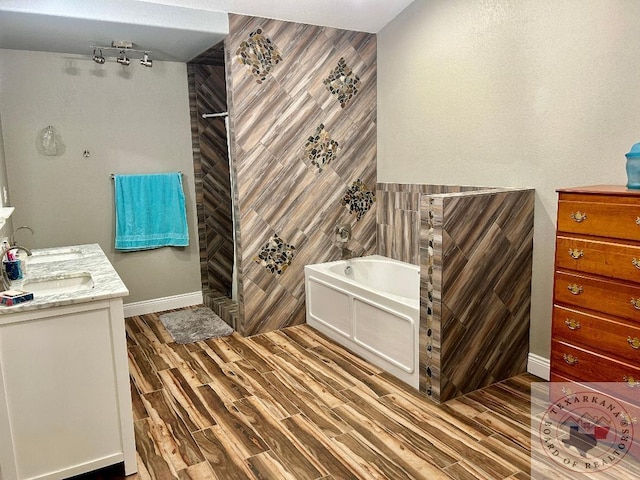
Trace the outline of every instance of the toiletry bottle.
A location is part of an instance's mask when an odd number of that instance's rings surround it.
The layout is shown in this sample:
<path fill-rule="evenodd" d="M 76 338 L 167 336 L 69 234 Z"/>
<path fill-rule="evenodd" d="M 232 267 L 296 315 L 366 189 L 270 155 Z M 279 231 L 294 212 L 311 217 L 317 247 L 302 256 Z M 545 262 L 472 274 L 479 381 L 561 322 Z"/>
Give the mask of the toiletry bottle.
<path fill-rule="evenodd" d="M 20 268 L 23 276 L 27 273 L 26 270 L 26 256 L 22 250 L 15 250 L 14 253 L 14 259 L 19 261 L 20 265 Z"/>
<path fill-rule="evenodd" d="M 10 245 L 8 241 L 7 240 L 3 240 L 1 245 L 3 262 L 2 268 L 4 268 L 7 266 L 3 263 L 10 260 L 9 255 Z"/>

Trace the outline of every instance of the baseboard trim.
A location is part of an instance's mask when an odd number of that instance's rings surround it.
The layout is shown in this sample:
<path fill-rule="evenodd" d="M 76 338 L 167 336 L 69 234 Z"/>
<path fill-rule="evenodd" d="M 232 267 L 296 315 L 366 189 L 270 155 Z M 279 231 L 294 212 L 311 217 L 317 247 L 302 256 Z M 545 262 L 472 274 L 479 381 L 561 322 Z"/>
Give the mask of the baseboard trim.
<path fill-rule="evenodd" d="M 528 358 L 528 362 L 527 369 L 528 373 L 536 376 L 548 381 L 550 378 L 550 360 L 532 353 L 529 353 Z"/>
<path fill-rule="evenodd" d="M 182 308 L 190 306 L 203 304 L 203 295 L 201 291 L 189 293 L 166 297 L 125 304 L 123 308 L 125 317 L 141 315 L 167 310 Z"/>

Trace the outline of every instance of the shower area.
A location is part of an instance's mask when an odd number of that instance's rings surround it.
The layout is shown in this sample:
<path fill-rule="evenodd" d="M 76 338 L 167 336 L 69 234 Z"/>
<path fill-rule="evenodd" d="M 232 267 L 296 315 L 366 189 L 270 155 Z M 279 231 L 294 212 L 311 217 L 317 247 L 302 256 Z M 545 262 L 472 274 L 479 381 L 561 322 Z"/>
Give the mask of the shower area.
<path fill-rule="evenodd" d="M 235 329 L 237 318 L 235 264 L 232 189 L 229 163 L 227 101 L 225 75 L 224 42 L 220 42 L 191 61 L 187 65 L 192 143 L 193 147 L 194 171 L 200 252 L 200 266 L 203 302 Z"/>
<path fill-rule="evenodd" d="M 339 259 L 343 246 L 358 255 L 374 253 L 376 242 L 376 35 L 241 15 L 229 14 L 229 33 L 223 44 L 217 44 L 187 64 L 203 302 L 244 337 L 305 323 L 304 265 Z M 336 242 L 336 225 L 347 225 L 352 229 L 348 245 Z M 230 156 L 227 135 L 232 139 Z"/>

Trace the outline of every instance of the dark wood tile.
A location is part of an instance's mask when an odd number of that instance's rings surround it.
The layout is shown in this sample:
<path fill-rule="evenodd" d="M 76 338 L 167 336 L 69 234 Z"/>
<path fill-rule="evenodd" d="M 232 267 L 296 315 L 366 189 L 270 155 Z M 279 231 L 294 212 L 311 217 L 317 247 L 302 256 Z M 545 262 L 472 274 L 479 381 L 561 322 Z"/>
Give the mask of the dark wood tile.
<path fill-rule="evenodd" d="M 186 345 L 175 345 L 153 314 L 126 319 L 139 472 L 129 480 L 168 479 L 318 480 L 323 479 L 430 479 L 473 478 L 527 480 L 529 472 L 531 411 L 530 386 L 535 379 L 527 374 L 438 405 L 304 325 L 246 338 L 235 335 Z M 104 471 L 94 479 L 121 479 L 115 474 L 106 478 Z M 550 473 L 547 465 L 540 465 L 544 474 Z"/>
<path fill-rule="evenodd" d="M 270 448 L 259 435 L 251 426 L 248 419 L 238 413 L 238 409 L 233 405 L 227 406 L 213 389 L 209 386 L 202 386 L 197 390 L 200 396 L 212 415 L 216 420 L 218 425 L 223 428 L 228 436 L 234 439 L 237 449 L 246 457 L 252 456 L 266 451 Z"/>
<path fill-rule="evenodd" d="M 145 355 L 141 347 L 134 345 L 128 348 L 129 366 L 130 374 L 133 381 L 140 393 L 149 393 L 161 389 L 163 385 L 154 369 Z"/>
<path fill-rule="evenodd" d="M 149 413 L 149 419 L 151 436 L 164 457 L 168 460 L 175 470 L 175 472 L 204 461 L 203 453 L 198 447 L 183 421 L 173 407 L 174 402 L 169 399 L 170 392 L 156 391 L 151 393 L 142 395 L 142 399 L 146 409 Z"/>
<path fill-rule="evenodd" d="M 143 419 L 148 418 L 148 414 L 145 408 L 139 393 L 132 379 L 130 377 L 130 388 L 131 394 L 133 415 L 134 421 Z"/>
<path fill-rule="evenodd" d="M 235 404 L 239 411 L 251 424 L 254 429 L 272 449 L 280 459 L 286 469 L 293 474 L 295 478 L 318 478 L 329 473 L 320 465 L 314 465 L 314 460 L 304 454 L 304 448 L 299 442 L 268 414 L 268 412 L 258 400 L 253 397 L 236 402 Z"/>
<path fill-rule="evenodd" d="M 165 391 L 169 394 L 172 400 L 172 407 L 181 418 L 190 432 L 194 432 L 200 430 L 213 426 L 217 423 L 184 377 L 179 369 L 175 368 L 158 372 L 163 382 Z"/>
<path fill-rule="evenodd" d="M 147 418 L 134 422 L 135 437 L 136 445 L 139 461 L 144 466 L 144 470 L 153 478 L 159 479 L 164 478 L 175 478 L 175 471 L 171 466 L 163 451 L 159 447 L 152 433 L 152 423 L 151 419 Z"/>
<path fill-rule="evenodd" d="M 195 432 L 194 435 L 196 442 L 201 449 L 208 463 L 215 474 L 216 478 L 222 480 L 245 480 L 251 476 L 245 463 L 241 461 L 232 442 L 222 429 L 218 427 Z"/>
<path fill-rule="evenodd" d="M 227 402 L 232 402 L 246 397 L 250 393 L 232 376 L 228 376 L 225 369 L 219 365 L 204 351 L 193 352 L 194 357 L 210 377 L 216 380 L 209 383 L 215 391 Z"/>
<path fill-rule="evenodd" d="M 394 425 L 388 424 L 391 431 L 384 428 L 371 428 L 378 423 L 374 419 L 370 418 L 362 411 L 350 405 L 343 405 L 334 409 L 353 429 L 357 434 L 366 439 L 367 444 L 381 456 L 385 457 L 398 466 L 412 478 L 447 478 L 443 471 L 427 459 L 428 455 L 418 451 L 414 446 L 404 442 L 393 434 Z"/>
<path fill-rule="evenodd" d="M 188 346 L 177 344 L 171 341 L 163 345 L 163 349 L 167 358 L 172 365 L 180 369 L 187 381 L 194 387 L 211 382 L 212 378 L 208 375 L 191 353 L 201 351 L 200 349 L 192 350 Z"/>

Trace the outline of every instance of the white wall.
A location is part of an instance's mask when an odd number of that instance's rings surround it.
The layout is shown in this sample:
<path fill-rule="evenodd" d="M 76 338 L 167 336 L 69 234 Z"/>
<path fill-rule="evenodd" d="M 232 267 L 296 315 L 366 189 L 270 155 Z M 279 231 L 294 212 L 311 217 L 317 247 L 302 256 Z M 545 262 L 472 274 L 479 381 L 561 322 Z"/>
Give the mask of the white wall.
<path fill-rule="evenodd" d="M 99 242 L 130 291 L 127 303 L 199 291 L 201 287 L 195 204 L 186 64 L 154 61 L 153 68 L 144 68 L 135 61 L 127 68 L 110 61 L 99 66 L 87 56 L 5 50 L 0 50 L 0 104 L 10 197 L 15 209 L 13 225 L 30 225 L 36 233 L 33 237 L 21 230 L 19 241 L 34 248 Z M 112 173 L 135 173 L 177 171 L 183 172 L 191 246 L 184 249 L 165 248 L 143 252 L 117 253 L 114 249 L 114 209 Z M 37 152 L 35 143 L 38 130 L 53 125 L 60 133 L 66 146 L 65 154 L 57 157 L 46 157 Z M 91 153 L 89 158 L 82 157 L 85 149 Z"/>
<path fill-rule="evenodd" d="M 549 358 L 557 188 L 601 183 L 626 184 L 624 155 L 640 138 L 640 106 L 638 66 L 640 43 L 637 21 L 640 17 L 640 2 L 625 0 L 522 0 L 511 2 L 500 0 L 416 0 L 378 35 L 378 180 L 382 182 L 420 182 L 424 183 L 535 187 L 536 192 L 531 353 Z"/>

